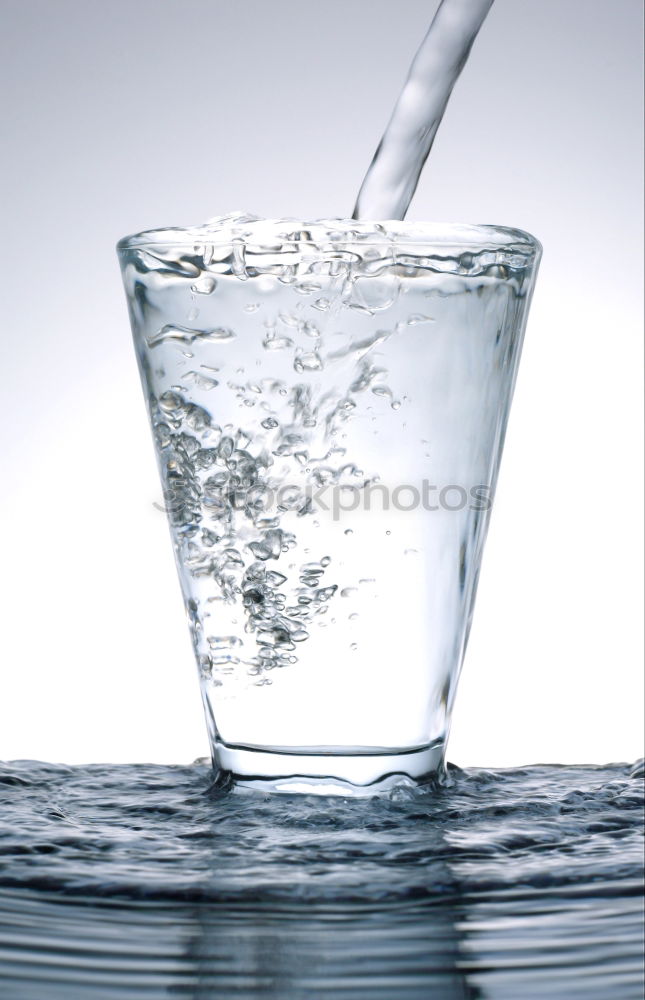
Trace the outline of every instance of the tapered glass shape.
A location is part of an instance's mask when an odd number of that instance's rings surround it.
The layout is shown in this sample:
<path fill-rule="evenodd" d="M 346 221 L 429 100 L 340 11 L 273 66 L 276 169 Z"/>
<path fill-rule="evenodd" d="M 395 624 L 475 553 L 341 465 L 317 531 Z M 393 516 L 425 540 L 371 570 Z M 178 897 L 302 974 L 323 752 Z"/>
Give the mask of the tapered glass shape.
<path fill-rule="evenodd" d="M 360 794 L 426 778 L 441 768 L 456 686 L 464 654 L 514 382 L 540 250 L 538 242 L 522 231 L 495 227 L 390 223 L 266 221 L 235 215 L 192 230 L 159 230 L 121 240 L 119 254 L 183 595 L 192 634 L 215 765 L 240 786 Z"/>

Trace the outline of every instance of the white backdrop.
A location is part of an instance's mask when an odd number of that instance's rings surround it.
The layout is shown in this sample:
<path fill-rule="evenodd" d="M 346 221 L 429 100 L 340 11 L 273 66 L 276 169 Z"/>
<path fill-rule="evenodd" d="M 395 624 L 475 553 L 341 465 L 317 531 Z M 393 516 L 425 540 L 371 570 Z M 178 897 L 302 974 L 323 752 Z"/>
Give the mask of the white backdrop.
<path fill-rule="evenodd" d="M 7 108 L 2 163 L 3 216 L 2 571 L 0 758 L 29 757 L 68 761 L 187 761 L 208 751 L 197 682 L 165 521 L 153 504 L 160 496 L 113 245 L 125 233 L 162 224 L 186 224 L 238 208 L 270 216 L 318 217 L 347 214 L 409 64 L 437 4 L 425 0 L 330 0 L 319 6 L 296 1 L 116 0 L 101 5 L 72 0 L 3 0 L 0 69 Z M 641 3 L 636 0 L 497 0 L 454 94 L 409 217 L 517 225 L 537 234 L 545 250 L 514 402 L 471 638 L 457 702 L 449 757 L 458 764 L 513 765 L 536 761 L 591 762 L 632 759 L 642 753 L 641 554 Z"/>

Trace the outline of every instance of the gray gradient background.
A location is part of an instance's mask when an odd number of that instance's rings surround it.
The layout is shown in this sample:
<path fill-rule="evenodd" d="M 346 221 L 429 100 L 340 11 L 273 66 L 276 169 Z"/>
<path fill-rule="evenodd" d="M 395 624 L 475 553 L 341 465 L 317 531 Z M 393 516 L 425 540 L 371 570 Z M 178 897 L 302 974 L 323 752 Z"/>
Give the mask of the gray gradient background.
<path fill-rule="evenodd" d="M 326 216 L 348 213 L 409 64 L 437 4 L 431 0 L 246 1 L 148 0 L 0 0 L 0 70 L 6 122 L 2 131 L 2 437 L 3 621 L 0 639 L 0 757 L 186 761 L 207 751 L 196 678 L 165 523 L 153 505 L 160 497 L 113 245 L 126 232 L 164 224 L 186 224 L 238 208 L 266 215 Z M 518 383 L 471 641 L 455 716 L 450 758 L 462 764 L 518 764 L 534 760 L 589 761 L 634 758 L 641 752 L 640 549 L 641 2 L 633 0 L 497 0 L 454 94 L 409 217 L 507 224 L 529 229 L 543 241 L 545 254 Z"/>

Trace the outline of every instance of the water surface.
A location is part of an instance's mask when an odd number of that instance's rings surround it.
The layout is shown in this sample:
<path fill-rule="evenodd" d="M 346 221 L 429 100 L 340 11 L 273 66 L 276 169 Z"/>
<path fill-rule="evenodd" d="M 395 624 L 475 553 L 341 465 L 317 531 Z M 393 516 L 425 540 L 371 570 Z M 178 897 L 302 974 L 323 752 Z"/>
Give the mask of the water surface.
<path fill-rule="evenodd" d="M 614 765 L 603 767 L 536 766 L 504 771 L 450 769 L 451 784 L 417 796 L 399 793 L 388 799 L 360 800 L 308 797 L 218 794 L 207 766 L 101 765 L 71 767 L 35 762 L 0 764 L 0 994 L 4 1000 L 36 1000 L 159 997 L 372 1000 L 487 998 L 515 1000 L 548 997 L 625 1000 L 642 998 L 642 766 Z"/>

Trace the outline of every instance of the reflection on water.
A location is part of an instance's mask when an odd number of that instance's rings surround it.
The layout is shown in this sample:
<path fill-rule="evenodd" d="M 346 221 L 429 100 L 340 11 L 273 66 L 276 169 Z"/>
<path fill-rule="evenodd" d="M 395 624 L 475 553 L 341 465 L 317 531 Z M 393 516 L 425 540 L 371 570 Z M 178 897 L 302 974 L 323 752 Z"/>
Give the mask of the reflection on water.
<path fill-rule="evenodd" d="M 4 1000 L 157 997 L 371 1000 L 578 997 L 619 1000 L 642 998 L 642 767 L 533 767 L 512 771 L 452 770 L 452 785 L 423 795 L 364 800 L 219 795 L 212 791 L 207 767 L 119 766 L 64 767 L 31 762 L 0 766 L 0 994 Z"/>

